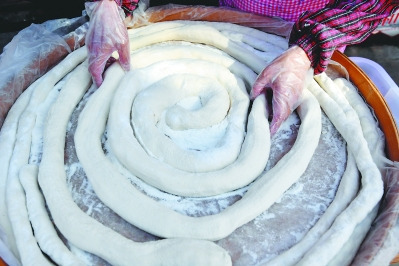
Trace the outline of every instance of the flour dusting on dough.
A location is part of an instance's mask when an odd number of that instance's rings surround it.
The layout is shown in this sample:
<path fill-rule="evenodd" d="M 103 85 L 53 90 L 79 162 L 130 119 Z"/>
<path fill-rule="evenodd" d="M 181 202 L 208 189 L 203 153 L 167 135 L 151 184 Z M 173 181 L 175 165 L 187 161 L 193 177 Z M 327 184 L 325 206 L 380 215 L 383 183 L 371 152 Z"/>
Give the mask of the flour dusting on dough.
<path fill-rule="evenodd" d="M 291 188 L 267 211 L 261 214 L 257 218 L 233 232 L 229 237 L 216 242 L 221 246 L 229 251 L 231 255 L 239 257 L 235 265 L 254 265 L 270 259 L 299 241 L 324 212 L 335 195 L 335 190 L 345 167 L 346 156 L 345 145 L 339 134 L 329 121 L 323 115 L 323 133 L 321 137 L 321 147 L 316 152 L 316 157 L 322 160 L 323 155 L 328 154 L 325 177 L 316 179 L 306 174 Z M 219 213 L 238 200 L 245 194 L 247 187 L 234 191 L 213 197 L 199 198 L 180 197 L 163 192 L 145 183 L 125 169 L 115 158 L 108 143 L 106 130 L 102 139 L 103 150 L 106 155 L 126 178 L 144 193 L 156 200 L 180 213 L 192 216 L 201 216 Z M 115 214 L 100 201 L 95 194 L 81 169 L 81 165 L 76 161 L 66 166 L 70 188 L 75 201 L 82 209 L 93 217 L 111 226 L 116 230 L 126 235 L 127 229 L 136 233 L 127 235 L 128 237 L 151 240 L 156 238 L 124 222 L 118 226 Z M 268 164 L 265 171 L 269 169 L 288 151 L 295 141 L 300 124 L 300 120 L 294 112 L 273 138 L 271 152 Z M 68 131 L 73 132 L 78 117 L 74 117 L 70 120 L 72 125 Z M 311 160 L 310 173 L 317 168 Z M 336 154 L 334 160 L 331 159 L 332 154 Z M 71 149 L 68 154 L 75 153 Z M 297 220 L 303 221 L 298 225 Z M 82 102 L 77 109 L 81 109 Z M 73 115 L 78 116 L 79 112 Z"/>

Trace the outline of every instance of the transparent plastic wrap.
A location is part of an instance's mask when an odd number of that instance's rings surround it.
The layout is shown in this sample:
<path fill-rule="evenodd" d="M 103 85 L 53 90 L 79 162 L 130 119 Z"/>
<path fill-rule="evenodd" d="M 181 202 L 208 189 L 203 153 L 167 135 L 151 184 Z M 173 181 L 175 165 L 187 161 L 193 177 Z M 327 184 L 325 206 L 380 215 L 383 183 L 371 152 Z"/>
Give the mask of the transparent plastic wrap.
<path fill-rule="evenodd" d="M 19 32 L 7 46 L 5 46 L 4 50 L 0 57 L 0 126 L 3 124 L 4 118 L 12 105 L 18 97 L 31 83 L 44 74 L 53 66 L 73 50 L 83 45 L 83 38 L 88 24 L 80 24 L 85 22 L 84 18 L 71 20 L 67 20 L 48 22 L 41 24 L 33 24 Z M 77 24 L 79 26 L 68 33 L 65 33 Z"/>
<path fill-rule="evenodd" d="M 224 7 L 199 6 L 190 6 L 171 4 L 168 5 L 151 7 L 144 11 L 142 7 L 135 11 L 132 19 L 128 25 L 128 27 L 134 28 L 161 21 L 182 20 L 202 21 L 225 22 L 238 24 L 244 26 L 255 28 L 267 32 L 288 38 L 294 23 L 283 20 L 279 18 L 263 16 L 241 11 L 236 9 Z"/>
<path fill-rule="evenodd" d="M 393 257 L 399 252 L 399 224 L 398 220 L 399 214 L 399 199 L 398 195 L 399 191 L 399 163 L 388 161 L 388 164 L 392 165 L 391 167 L 387 168 L 383 176 L 384 182 L 384 196 L 381 202 L 379 213 L 359 250 L 357 255 L 353 261 L 353 265 L 386 265 L 390 263 L 392 257 Z M 399 262 L 397 257 L 394 262 Z"/>
<path fill-rule="evenodd" d="M 89 70 L 93 77 L 93 79 L 97 86 L 100 86 L 103 80 L 102 74 L 106 66 L 107 61 L 109 60 L 113 52 L 117 51 L 119 55 L 119 60 L 123 68 L 127 71 L 130 69 L 129 44 L 126 27 L 123 22 L 123 18 L 121 17 L 120 10 L 115 2 L 107 1 L 98 1 L 100 2 L 90 3 L 86 7 L 90 16 L 90 25 L 86 37 L 86 42 L 89 52 Z"/>
<path fill-rule="evenodd" d="M 273 119 L 271 123 L 271 134 L 275 134 L 282 123 L 298 106 L 305 82 L 307 76 L 312 77 L 313 69 L 310 68 L 310 62 L 303 50 L 297 46 L 294 46 L 286 51 L 263 70 L 259 75 L 253 86 L 251 93 L 251 98 L 254 99 L 258 96 L 266 91 L 266 87 L 273 91 L 272 108 L 273 106 Z"/>

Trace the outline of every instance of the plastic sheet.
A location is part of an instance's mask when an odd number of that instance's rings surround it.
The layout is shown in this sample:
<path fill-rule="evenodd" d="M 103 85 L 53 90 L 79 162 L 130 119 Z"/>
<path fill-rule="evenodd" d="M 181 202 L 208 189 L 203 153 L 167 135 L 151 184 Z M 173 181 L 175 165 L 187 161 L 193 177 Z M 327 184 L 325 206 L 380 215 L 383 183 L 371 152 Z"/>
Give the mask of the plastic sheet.
<path fill-rule="evenodd" d="M 54 23 L 34 24 L 20 31 L 6 47 L 0 57 L 0 126 L 3 124 L 4 118 L 12 105 L 18 97 L 31 83 L 44 74 L 70 52 L 83 44 L 82 39 L 85 33 L 88 24 L 84 24 L 73 31 L 69 31 L 71 27 L 76 26 L 75 22 L 82 23 L 85 19 L 77 19 L 70 23 L 66 20 L 60 21 L 54 21 Z"/>
<path fill-rule="evenodd" d="M 128 25 L 128 27 L 134 28 L 161 21 L 182 20 L 204 21 L 223 22 L 233 23 L 262 30 L 262 31 L 274 34 L 288 38 L 292 28 L 293 23 L 277 18 L 268 17 L 245 12 L 236 9 L 224 7 L 196 6 L 187 6 L 171 4 L 161 6 L 151 7 L 143 12 L 141 8 L 135 12 L 133 18 Z"/>
<path fill-rule="evenodd" d="M 371 228 L 367 235 L 354 260 L 352 265 L 385 265 L 389 264 L 391 259 L 396 255 L 399 249 L 399 224 L 398 220 L 399 214 L 399 199 L 398 195 L 399 191 L 399 164 L 389 161 L 387 162 L 393 166 L 386 169 L 384 176 L 383 174 L 384 184 L 384 196 L 381 202 L 379 214 L 373 223 Z"/>

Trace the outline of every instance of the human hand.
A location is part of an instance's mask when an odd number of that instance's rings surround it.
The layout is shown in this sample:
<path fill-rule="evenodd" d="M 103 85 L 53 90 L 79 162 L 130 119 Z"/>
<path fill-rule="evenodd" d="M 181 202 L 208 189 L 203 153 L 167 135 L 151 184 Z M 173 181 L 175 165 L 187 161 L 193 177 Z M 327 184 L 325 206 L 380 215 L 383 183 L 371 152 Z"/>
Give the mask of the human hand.
<path fill-rule="evenodd" d="M 281 124 L 285 121 L 292 112 L 299 104 L 307 73 L 310 68 L 311 64 L 305 52 L 299 46 L 293 46 L 269 64 L 258 76 L 252 88 L 250 96 L 253 99 L 270 89 L 272 90 L 273 94 L 272 104 L 273 112 L 273 118 L 271 124 L 271 134 L 276 133 Z"/>
<path fill-rule="evenodd" d="M 89 52 L 89 70 L 96 85 L 100 86 L 103 81 L 102 75 L 108 60 L 114 51 L 117 51 L 119 55 L 119 61 L 123 69 L 127 71 L 130 69 L 130 65 L 129 42 L 127 30 L 119 13 L 117 4 L 112 0 L 105 0 L 98 2 L 91 15 L 89 28 L 86 37 L 86 42 Z"/>

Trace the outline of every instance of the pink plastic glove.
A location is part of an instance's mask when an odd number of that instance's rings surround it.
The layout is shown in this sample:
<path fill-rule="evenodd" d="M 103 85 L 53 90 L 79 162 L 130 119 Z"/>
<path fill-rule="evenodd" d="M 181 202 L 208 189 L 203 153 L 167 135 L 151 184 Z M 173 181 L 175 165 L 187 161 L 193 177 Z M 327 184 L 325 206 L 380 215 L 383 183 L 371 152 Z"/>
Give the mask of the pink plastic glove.
<path fill-rule="evenodd" d="M 281 124 L 285 121 L 292 112 L 299 104 L 307 73 L 310 68 L 311 63 L 306 54 L 299 46 L 293 46 L 273 61 L 260 73 L 255 82 L 251 91 L 250 98 L 254 99 L 261 94 L 266 92 L 266 90 L 271 89 L 273 93 L 272 105 L 273 111 L 273 118 L 271 124 L 271 134 L 276 133 Z"/>
<path fill-rule="evenodd" d="M 130 65 L 129 42 L 127 30 L 121 17 L 116 3 L 112 0 L 103 0 L 96 6 L 91 15 L 89 28 L 86 37 L 86 42 L 89 52 L 89 70 L 96 85 L 100 86 L 103 81 L 102 75 L 108 60 L 114 51 L 118 51 L 119 57 L 119 61 L 123 69 L 127 71 L 130 70 Z"/>

